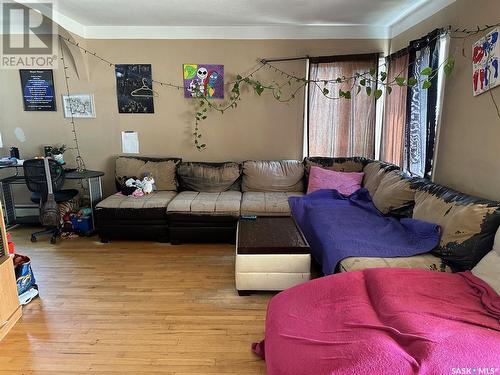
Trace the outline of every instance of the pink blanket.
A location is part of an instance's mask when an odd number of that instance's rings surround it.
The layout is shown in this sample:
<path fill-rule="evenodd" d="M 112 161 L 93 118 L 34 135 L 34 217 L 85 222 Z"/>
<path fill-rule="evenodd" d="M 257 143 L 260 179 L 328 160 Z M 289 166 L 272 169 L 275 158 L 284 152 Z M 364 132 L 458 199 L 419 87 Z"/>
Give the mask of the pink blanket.
<path fill-rule="evenodd" d="M 410 269 L 368 269 L 363 271 L 332 275 L 303 284 L 280 293 L 270 301 L 267 314 L 265 342 L 253 345 L 254 351 L 265 358 L 269 375 L 386 374 L 500 374 L 500 298 L 491 287 L 469 272 L 452 274 Z"/>

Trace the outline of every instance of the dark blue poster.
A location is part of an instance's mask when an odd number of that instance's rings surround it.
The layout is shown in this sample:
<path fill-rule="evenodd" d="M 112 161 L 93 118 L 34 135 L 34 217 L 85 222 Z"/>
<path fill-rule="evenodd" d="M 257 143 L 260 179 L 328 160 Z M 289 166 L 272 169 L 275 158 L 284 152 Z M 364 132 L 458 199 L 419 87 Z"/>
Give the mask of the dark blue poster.
<path fill-rule="evenodd" d="M 20 73 L 23 96 L 24 110 L 27 111 L 56 111 L 55 92 L 54 87 L 53 70 L 35 70 L 21 69 Z"/>

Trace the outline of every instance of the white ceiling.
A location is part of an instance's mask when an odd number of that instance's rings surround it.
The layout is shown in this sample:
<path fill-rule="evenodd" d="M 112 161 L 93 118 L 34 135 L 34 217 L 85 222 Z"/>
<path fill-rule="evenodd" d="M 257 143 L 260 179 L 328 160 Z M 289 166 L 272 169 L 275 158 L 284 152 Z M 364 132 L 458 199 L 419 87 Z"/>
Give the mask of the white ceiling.
<path fill-rule="evenodd" d="M 64 27 L 82 36 L 90 38 L 234 38 L 380 38 L 388 38 L 421 21 L 456 0 L 203 0 L 57 0 L 55 6 L 54 19 Z"/>

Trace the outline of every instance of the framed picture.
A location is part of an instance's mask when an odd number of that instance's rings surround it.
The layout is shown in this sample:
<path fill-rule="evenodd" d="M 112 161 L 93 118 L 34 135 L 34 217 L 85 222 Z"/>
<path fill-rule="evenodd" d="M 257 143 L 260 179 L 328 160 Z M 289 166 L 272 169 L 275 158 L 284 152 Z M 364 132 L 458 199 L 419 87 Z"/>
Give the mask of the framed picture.
<path fill-rule="evenodd" d="M 496 28 L 487 34 L 482 38 L 472 45 L 472 51 L 473 67 L 472 71 L 473 91 L 474 96 L 479 95 L 499 85 L 500 84 L 499 71 L 500 46 L 499 35 L 499 28 Z"/>
<path fill-rule="evenodd" d="M 119 113 L 139 114 L 138 113 L 150 114 L 154 113 L 154 105 L 153 98 L 158 95 L 152 88 L 152 73 L 151 64 L 120 64 L 115 67 L 117 89 L 118 109 Z"/>
<path fill-rule="evenodd" d="M 224 65 L 208 64 L 183 64 L 183 76 L 184 94 L 185 98 L 194 98 L 198 96 L 205 96 L 208 98 L 224 99 Z"/>
<path fill-rule="evenodd" d="M 64 117 L 69 118 L 71 117 L 76 118 L 95 118 L 95 110 L 93 96 L 92 94 L 72 94 L 70 95 L 62 95 L 64 113 Z"/>
<path fill-rule="evenodd" d="M 36 70 L 24 69 L 20 69 L 20 75 L 24 107 L 24 111 L 56 111 L 56 105 L 54 84 L 53 71 L 51 70 L 40 69 Z"/>

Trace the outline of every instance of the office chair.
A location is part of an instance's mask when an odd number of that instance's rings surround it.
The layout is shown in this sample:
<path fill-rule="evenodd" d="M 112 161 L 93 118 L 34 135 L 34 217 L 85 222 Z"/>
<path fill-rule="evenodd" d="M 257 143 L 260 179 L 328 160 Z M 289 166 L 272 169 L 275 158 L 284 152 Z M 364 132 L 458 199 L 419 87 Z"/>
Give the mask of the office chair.
<path fill-rule="evenodd" d="M 32 193 L 31 201 L 39 204 L 40 210 L 43 203 L 47 201 L 48 191 L 44 163 L 44 159 L 31 159 L 24 161 L 23 166 L 25 181 L 28 188 Z M 56 203 L 62 203 L 70 200 L 79 193 L 77 189 L 62 189 L 65 179 L 65 172 L 61 165 L 54 160 L 49 159 L 49 167 L 54 195 Z M 50 243 L 54 244 L 60 233 L 60 225 L 53 227 L 47 227 L 45 230 L 32 233 L 31 238 L 31 242 L 36 242 L 39 236 L 48 234 L 51 235 Z"/>

